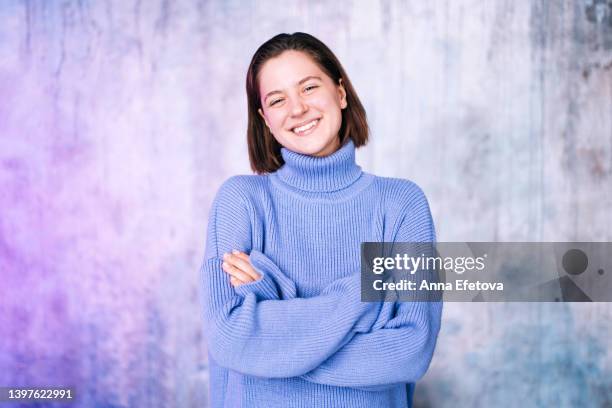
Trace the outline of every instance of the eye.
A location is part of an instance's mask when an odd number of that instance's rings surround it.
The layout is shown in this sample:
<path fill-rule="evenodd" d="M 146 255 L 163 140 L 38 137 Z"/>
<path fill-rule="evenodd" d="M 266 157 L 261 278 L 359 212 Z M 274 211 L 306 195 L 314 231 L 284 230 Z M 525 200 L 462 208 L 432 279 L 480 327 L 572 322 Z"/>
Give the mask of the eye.
<path fill-rule="evenodd" d="M 304 88 L 305 93 L 306 92 L 308 92 L 318 87 L 317 85 L 310 85 Z"/>
<path fill-rule="evenodd" d="M 277 99 L 272 101 L 269 106 L 273 106 L 282 101 L 284 99 L 280 98 L 282 99 Z"/>

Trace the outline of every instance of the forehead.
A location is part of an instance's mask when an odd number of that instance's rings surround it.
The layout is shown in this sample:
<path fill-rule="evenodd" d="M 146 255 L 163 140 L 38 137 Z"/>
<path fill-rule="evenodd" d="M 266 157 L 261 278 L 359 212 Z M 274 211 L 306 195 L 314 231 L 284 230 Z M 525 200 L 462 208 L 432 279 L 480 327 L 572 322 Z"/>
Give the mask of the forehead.
<path fill-rule="evenodd" d="M 294 86 L 302 79 L 311 75 L 321 77 L 324 81 L 331 80 L 309 55 L 303 52 L 290 50 L 284 52 L 278 56 L 270 59 L 264 63 L 259 73 L 259 85 L 262 96 L 271 91 L 276 90 L 280 90 Z"/>

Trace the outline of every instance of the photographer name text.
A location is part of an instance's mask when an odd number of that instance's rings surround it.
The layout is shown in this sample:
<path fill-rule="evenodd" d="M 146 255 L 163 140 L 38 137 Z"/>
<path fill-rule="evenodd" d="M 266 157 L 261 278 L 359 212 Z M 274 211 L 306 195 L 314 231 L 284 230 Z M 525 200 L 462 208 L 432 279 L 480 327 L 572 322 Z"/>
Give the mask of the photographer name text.
<path fill-rule="evenodd" d="M 384 291 L 388 290 L 393 291 L 464 291 L 504 291 L 504 286 L 502 282 L 487 282 L 464 280 L 457 280 L 453 282 L 430 282 L 425 279 L 420 281 L 420 283 L 410 280 L 403 279 L 396 282 L 385 282 L 382 280 L 377 280 L 373 281 L 373 288 L 377 291 Z"/>

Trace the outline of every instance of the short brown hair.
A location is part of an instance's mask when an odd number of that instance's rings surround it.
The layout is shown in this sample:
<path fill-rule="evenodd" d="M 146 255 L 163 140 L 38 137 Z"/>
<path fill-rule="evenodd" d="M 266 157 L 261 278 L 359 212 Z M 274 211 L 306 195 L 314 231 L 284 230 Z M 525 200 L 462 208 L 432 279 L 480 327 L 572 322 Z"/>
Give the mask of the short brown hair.
<path fill-rule="evenodd" d="M 274 172 L 283 165 L 284 161 L 280 153 L 281 146 L 268 129 L 258 111 L 261 107 L 258 77 L 261 68 L 266 61 L 277 56 L 288 50 L 302 51 L 309 55 L 320 68 L 338 85 L 341 78 L 346 92 L 347 107 L 342 110 L 342 122 L 339 134 L 341 147 L 350 138 L 356 147 L 364 145 L 368 142 L 369 130 L 365 111 L 347 75 L 338 59 L 324 43 L 307 33 L 297 32 L 291 34 L 282 33 L 275 36 L 260 46 L 253 56 L 248 69 L 246 80 L 246 87 L 248 107 L 248 121 L 247 138 L 250 164 L 252 169 L 258 174 Z"/>

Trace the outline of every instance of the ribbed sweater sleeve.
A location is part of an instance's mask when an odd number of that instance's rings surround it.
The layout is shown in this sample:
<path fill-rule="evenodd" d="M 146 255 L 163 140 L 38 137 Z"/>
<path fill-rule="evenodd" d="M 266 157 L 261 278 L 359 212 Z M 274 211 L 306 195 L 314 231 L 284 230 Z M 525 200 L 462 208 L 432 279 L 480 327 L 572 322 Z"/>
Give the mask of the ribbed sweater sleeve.
<path fill-rule="evenodd" d="M 399 383 L 417 382 L 426 372 L 432 357 L 440 324 L 441 302 L 411 302 L 399 306 L 397 316 L 383 328 L 375 330 L 371 333 L 357 334 L 352 340 L 316 369 L 302 377 L 313 382 L 330 385 L 356 387 L 375 387 L 369 390 L 379 390 L 394 386 Z"/>
<path fill-rule="evenodd" d="M 415 302 L 396 302 L 395 307 L 395 314 L 382 328 L 374 329 L 368 333 L 360 333 L 317 368 L 302 377 L 310 381 L 323 384 L 362 388 L 368 390 L 379 390 L 395 386 L 399 383 L 414 383 L 425 374 L 432 358 L 441 321 L 442 301 L 417 301 Z M 403 213 L 402 221 L 395 238 L 395 242 L 435 242 L 435 230 L 426 197 L 419 188 L 415 184 L 406 199 L 407 204 Z"/>
<path fill-rule="evenodd" d="M 236 178 L 231 178 L 222 186 L 213 203 L 209 220 L 206 255 L 201 269 L 204 301 L 204 322 L 207 333 L 209 351 L 219 365 L 245 374 L 271 378 L 292 377 L 302 375 L 319 366 L 352 338 L 357 333 L 369 331 L 378 317 L 380 304 L 360 302 L 360 277 L 359 273 L 335 281 L 324 289 L 320 296 L 285 300 L 263 300 L 255 292 L 240 296 L 230 284 L 229 277 L 221 268 L 223 253 L 236 249 L 247 252 L 252 250 L 251 223 L 252 212 Z M 275 284 L 272 277 L 264 277 L 259 288 L 260 295 L 270 294 Z"/>

